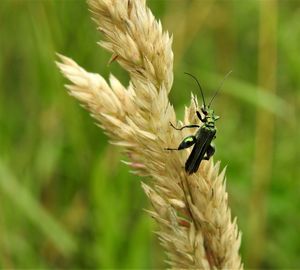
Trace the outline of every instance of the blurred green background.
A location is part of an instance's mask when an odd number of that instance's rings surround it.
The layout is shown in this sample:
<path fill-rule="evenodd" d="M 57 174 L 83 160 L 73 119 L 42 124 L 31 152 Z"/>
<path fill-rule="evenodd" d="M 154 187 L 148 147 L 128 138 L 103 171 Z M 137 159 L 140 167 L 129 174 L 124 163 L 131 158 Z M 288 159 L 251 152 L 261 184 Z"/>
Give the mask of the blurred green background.
<path fill-rule="evenodd" d="M 91 20 L 86 3 L 78 0 L 0 0 L 0 268 L 162 268 L 165 257 L 154 233 L 156 226 L 143 210 L 149 206 L 140 186 L 140 178 L 130 174 L 128 168 L 120 162 L 123 157 L 119 148 L 108 145 L 108 139 L 76 100 L 68 96 L 63 86 L 65 82 L 54 64 L 56 51 L 73 58 L 88 71 L 98 72 L 106 77 L 112 71 L 123 83 L 128 84 L 128 75 L 114 63 L 108 67 L 109 54 L 95 44 L 101 38 Z M 181 118 L 192 91 L 199 93 L 192 81 L 184 75 L 185 71 L 195 74 L 200 80 L 208 100 L 229 70 L 233 70 L 213 104 L 216 112 L 221 118 L 218 122 L 217 152 L 214 160 L 222 160 L 222 167 L 227 166 L 227 186 L 231 208 L 243 233 L 241 253 L 246 266 L 253 268 L 300 268 L 300 190 L 299 121 L 296 116 L 299 111 L 300 65 L 300 1 L 219 1 L 149 0 L 148 4 L 157 18 L 162 20 L 164 28 L 174 34 L 174 85 L 170 98 Z"/>

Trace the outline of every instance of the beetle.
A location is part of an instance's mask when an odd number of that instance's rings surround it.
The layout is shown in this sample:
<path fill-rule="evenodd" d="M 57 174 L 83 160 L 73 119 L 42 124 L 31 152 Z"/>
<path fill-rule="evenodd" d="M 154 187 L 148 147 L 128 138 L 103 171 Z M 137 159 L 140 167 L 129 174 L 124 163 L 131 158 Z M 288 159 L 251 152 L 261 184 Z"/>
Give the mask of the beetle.
<path fill-rule="evenodd" d="M 208 105 L 206 105 L 202 89 L 200 83 L 196 77 L 189 73 L 184 73 L 190 76 L 196 81 L 201 92 L 203 103 L 201 108 L 201 114 L 197 109 L 196 113 L 199 120 L 203 123 L 201 126 L 196 124 L 188 125 L 178 128 L 171 123 L 170 124 L 174 129 L 178 130 L 182 130 L 185 128 L 199 128 L 194 135 L 190 135 L 183 139 L 178 148 L 164 148 L 167 150 L 180 150 L 188 148 L 194 145 L 194 146 L 185 164 L 185 170 L 188 174 L 192 174 L 197 172 L 202 160 L 208 160 L 212 157 L 215 152 L 215 148 L 212 142 L 216 137 L 216 122 L 220 117 L 214 114 L 214 110 L 210 108 L 212 102 L 216 96 L 224 81 L 228 76 L 232 72 L 230 71 L 224 78 L 219 88 L 215 93 Z"/>

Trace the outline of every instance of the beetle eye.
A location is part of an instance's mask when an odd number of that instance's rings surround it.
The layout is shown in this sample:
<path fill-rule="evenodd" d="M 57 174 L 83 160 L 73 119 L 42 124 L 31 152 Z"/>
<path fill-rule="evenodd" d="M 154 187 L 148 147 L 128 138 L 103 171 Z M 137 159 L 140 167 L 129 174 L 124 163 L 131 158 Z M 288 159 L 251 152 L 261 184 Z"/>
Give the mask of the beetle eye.
<path fill-rule="evenodd" d="M 206 116 L 208 114 L 207 111 L 203 108 L 201 108 L 202 113 Z"/>

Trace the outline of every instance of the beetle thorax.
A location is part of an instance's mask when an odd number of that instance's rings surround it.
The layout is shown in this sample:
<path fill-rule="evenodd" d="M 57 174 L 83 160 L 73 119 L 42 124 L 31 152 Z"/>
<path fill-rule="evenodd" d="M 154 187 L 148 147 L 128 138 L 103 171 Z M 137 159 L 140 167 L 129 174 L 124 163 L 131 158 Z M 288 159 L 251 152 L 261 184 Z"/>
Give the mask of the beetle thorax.
<path fill-rule="evenodd" d="M 215 122 L 212 118 L 208 118 L 206 124 L 205 122 L 206 126 L 212 127 L 215 127 Z"/>
<path fill-rule="evenodd" d="M 220 117 L 216 116 L 215 117 L 214 111 L 211 109 L 207 109 L 209 110 L 206 110 L 205 118 L 206 122 L 205 120 L 205 124 L 207 127 L 211 127 L 214 128 L 215 126 L 215 121 Z"/>

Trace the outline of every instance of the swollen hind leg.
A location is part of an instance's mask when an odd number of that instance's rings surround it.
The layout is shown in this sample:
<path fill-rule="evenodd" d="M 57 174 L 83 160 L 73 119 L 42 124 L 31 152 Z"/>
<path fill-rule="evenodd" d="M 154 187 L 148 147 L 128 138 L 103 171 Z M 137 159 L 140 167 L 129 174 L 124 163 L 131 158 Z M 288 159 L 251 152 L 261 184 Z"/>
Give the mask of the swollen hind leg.
<path fill-rule="evenodd" d="M 165 148 L 165 150 L 180 150 L 185 149 L 191 147 L 194 143 L 195 145 L 196 139 L 197 138 L 193 135 L 189 136 L 188 136 L 185 138 L 184 139 L 178 147 L 179 148 Z"/>
<path fill-rule="evenodd" d="M 205 160 L 209 160 L 210 158 L 211 157 L 212 157 L 215 152 L 215 148 L 214 146 L 210 144 L 207 149 L 206 151 L 206 155 L 204 157 Z"/>

